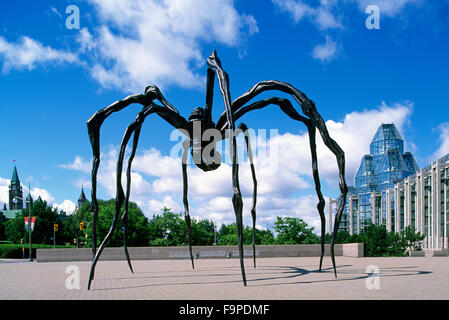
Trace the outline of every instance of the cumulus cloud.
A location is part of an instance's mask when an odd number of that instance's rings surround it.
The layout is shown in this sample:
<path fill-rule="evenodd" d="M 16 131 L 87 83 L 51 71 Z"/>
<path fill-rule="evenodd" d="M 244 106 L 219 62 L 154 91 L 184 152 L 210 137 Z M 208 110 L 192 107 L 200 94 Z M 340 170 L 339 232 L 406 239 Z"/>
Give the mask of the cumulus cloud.
<path fill-rule="evenodd" d="M 125 92 L 138 92 L 151 83 L 157 83 L 161 88 L 174 85 L 186 88 L 199 88 L 205 85 L 204 69 L 205 57 L 200 50 L 205 43 L 221 44 L 230 47 L 238 48 L 240 56 L 245 50 L 247 39 L 259 31 L 255 16 L 237 12 L 233 0 L 198 0 L 166 1 L 148 0 L 143 1 L 125 0 L 120 1 L 98 0 L 90 0 L 94 14 L 98 17 L 99 25 L 94 29 L 82 28 L 74 39 L 79 47 L 70 52 L 56 49 L 42 44 L 38 41 L 25 36 L 20 37 L 17 42 L 9 42 L 0 36 L 0 58 L 3 58 L 3 72 L 13 69 L 22 70 L 31 70 L 40 65 L 71 63 L 78 63 L 89 70 L 91 76 L 104 87 L 112 87 Z M 49 12 L 60 16 L 59 12 L 51 6 Z"/>
<path fill-rule="evenodd" d="M 321 0 L 317 6 L 311 6 L 306 1 L 300 0 L 272 0 L 276 7 L 290 15 L 293 19 L 295 23 L 299 23 L 304 18 L 308 18 L 319 30 L 336 29 L 342 29 L 343 27 L 341 22 L 341 18 L 336 16 L 332 11 L 335 11 L 336 1 Z"/>
<path fill-rule="evenodd" d="M 66 199 L 60 204 L 56 204 L 56 202 L 53 206 L 53 208 L 57 209 L 59 211 L 61 210 L 70 215 L 71 214 L 75 211 L 76 207 L 76 205 L 73 201 Z"/>
<path fill-rule="evenodd" d="M 2 203 L 0 209 L 0 210 L 3 209 L 3 203 L 4 203 L 8 204 L 9 202 L 8 190 L 9 190 L 10 181 L 9 179 L 5 179 L 1 177 L 0 178 L 0 202 Z"/>
<path fill-rule="evenodd" d="M 89 173 L 91 170 L 92 166 L 90 161 L 85 161 L 82 157 L 78 156 L 77 155 L 72 163 L 65 164 L 61 164 L 60 167 L 66 169 L 72 170 L 86 172 L 84 173 Z"/>
<path fill-rule="evenodd" d="M 329 62 L 333 60 L 338 56 L 340 45 L 335 41 L 328 35 L 326 35 L 325 39 L 325 43 L 323 44 L 316 45 L 313 49 L 311 54 L 313 58 L 319 60 L 323 63 L 325 63 Z"/>
<path fill-rule="evenodd" d="M 31 189 L 31 195 L 35 202 L 39 197 L 45 201 L 51 206 L 59 210 L 64 210 L 68 214 L 72 214 L 75 209 L 76 205 L 72 201 L 67 199 L 62 202 L 61 204 L 55 203 L 55 199 L 52 195 L 48 190 L 41 188 L 35 187 Z M 0 201 L 1 205 L 0 210 L 3 209 L 3 203 L 7 204 L 7 209 L 9 205 L 9 190 L 10 180 L 0 177 Z M 28 195 L 29 191 L 28 186 L 22 185 L 24 198 Z"/>
<path fill-rule="evenodd" d="M 233 0 L 211 0 L 207 1 L 197 0 L 171 1 L 134 1 L 130 0 L 118 1 L 90 0 L 101 20 L 101 26 L 90 33 L 87 29 L 83 30 L 78 39 L 83 49 L 93 49 L 99 59 L 92 61 L 91 75 L 104 87 L 115 87 L 121 90 L 132 91 L 141 90 L 147 84 L 158 83 L 161 87 L 175 85 L 187 88 L 202 87 L 205 81 L 203 73 L 197 70 L 204 65 L 205 59 L 201 52 L 201 43 L 218 43 L 233 47 L 240 47 L 247 38 L 258 31 L 257 22 L 252 15 L 239 14 L 234 7 Z"/>
<path fill-rule="evenodd" d="M 353 178 L 360 163 L 362 156 L 369 153 L 369 145 L 379 125 L 383 123 L 394 123 L 401 134 L 404 138 L 404 130 L 409 123 L 410 117 L 413 111 L 413 102 L 408 102 L 388 104 L 383 101 L 378 107 L 360 112 L 353 112 L 345 116 L 342 122 L 327 121 L 326 124 L 330 134 L 345 152 L 346 162 L 346 179 L 349 185 L 353 182 Z M 331 185 L 337 185 L 337 175 L 335 174 L 337 167 L 335 156 L 331 153 L 321 140 L 317 143 L 320 171 L 324 179 Z"/>
<path fill-rule="evenodd" d="M 54 49 L 48 46 L 44 46 L 40 42 L 26 36 L 19 37 L 21 38 L 16 43 L 8 42 L 5 38 L 0 36 L 0 56 L 3 60 L 3 72 L 6 72 L 12 69 L 22 70 L 26 69 L 29 70 L 33 70 L 36 66 L 50 63 L 54 64 L 71 63 L 75 63 L 79 62 L 78 57 L 73 53 L 61 50 Z"/>
<path fill-rule="evenodd" d="M 271 0 L 277 10 L 288 15 L 296 25 L 304 20 L 311 22 L 319 31 L 325 32 L 325 43 L 317 45 L 312 49 L 312 58 L 320 60 L 323 64 L 336 59 L 343 48 L 341 44 L 332 39 L 329 34 L 340 34 L 346 30 L 344 23 L 344 13 L 348 5 L 352 6 L 357 5 L 363 15 L 366 8 L 371 5 L 375 5 L 379 7 L 381 17 L 387 17 L 391 18 L 396 16 L 402 12 L 411 5 L 419 5 L 424 1 L 420 0 L 399 0 L 395 1 L 385 0 L 351 0 L 347 1 L 327 0 L 312 1 L 306 0 Z"/>
<path fill-rule="evenodd" d="M 440 146 L 429 159 L 429 162 L 432 162 L 436 160 L 449 153 L 449 122 L 445 122 L 441 124 L 440 124 L 437 129 L 439 132 L 439 139 Z"/>

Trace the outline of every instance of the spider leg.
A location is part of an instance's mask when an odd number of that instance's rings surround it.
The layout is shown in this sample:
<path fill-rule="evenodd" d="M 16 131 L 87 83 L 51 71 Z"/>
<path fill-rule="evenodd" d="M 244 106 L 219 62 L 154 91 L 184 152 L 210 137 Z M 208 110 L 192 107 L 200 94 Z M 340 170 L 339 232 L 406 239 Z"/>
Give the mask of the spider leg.
<path fill-rule="evenodd" d="M 253 199 L 251 211 L 252 219 L 252 231 L 253 261 L 253 265 L 256 269 L 256 260 L 255 239 L 256 217 L 257 188 L 257 182 L 254 164 L 253 160 L 251 147 L 249 137 L 248 128 L 244 123 L 240 123 L 237 129 L 236 136 L 237 137 L 241 130 L 245 137 L 245 142 L 247 147 L 247 151 L 248 157 L 250 164 L 251 171 L 253 183 Z"/>
<path fill-rule="evenodd" d="M 312 161 L 312 167 L 313 175 L 315 186 L 316 193 L 318 197 L 319 201 L 317 207 L 320 216 L 321 224 L 321 249 L 320 258 L 319 271 L 322 271 L 322 266 L 323 258 L 325 251 L 325 230 L 326 224 L 324 211 L 325 203 L 321 190 L 321 185 L 319 175 L 317 158 L 316 147 L 316 128 L 310 121 L 306 123 L 308 128 L 309 138 L 309 143 L 311 151 Z"/>
<path fill-rule="evenodd" d="M 192 242 L 191 219 L 189 213 L 189 208 L 187 194 L 188 194 L 188 190 L 187 167 L 187 158 L 188 152 L 190 148 L 190 140 L 186 139 L 183 143 L 182 167 L 183 179 L 183 201 L 185 210 L 184 215 L 187 226 L 188 232 L 188 240 L 189 250 L 191 261 L 192 267 L 194 270 L 194 262 L 192 248 Z"/>
<path fill-rule="evenodd" d="M 246 286 L 246 278 L 244 266 L 243 235 L 243 221 L 242 217 L 243 203 L 239 185 L 237 157 L 236 138 L 234 135 L 235 127 L 231 105 L 229 86 L 229 78 L 227 73 L 223 70 L 220 59 L 216 56 L 216 51 L 214 50 L 207 60 L 208 68 L 208 72 L 213 71 L 217 76 L 219 83 L 219 87 L 224 100 L 226 116 L 228 127 L 231 131 L 231 133 L 229 137 L 231 141 L 230 146 L 230 153 L 232 160 L 232 181 L 234 194 L 232 201 L 236 218 L 238 237 L 238 243 L 240 263 L 242 278 L 244 286 Z"/>
<path fill-rule="evenodd" d="M 110 115 L 123 109 L 132 104 L 137 103 L 147 107 L 154 99 L 158 100 L 167 108 L 179 115 L 179 113 L 164 97 L 158 88 L 155 85 L 146 87 L 144 94 L 131 95 L 121 100 L 115 102 L 107 107 L 97 111 L 87 122 L 88 133 L 93 155 L 91 176 L 92 182 L 91 198 L 92 198 L 91 206 L 92 220 L 92 249 L 93 257 L 95 257 L 97 244 L 96 233 L 96 225 L 98 214 L 98 201 L 96 196 L 97 184 L 97 175 L 100 162 L 100 129 L 102 124 Z"/>
<path fill-rule="evenodd" d="M 123 160 L 127 144 L 128 144 L 130 137 L 136 130 L 140 130 L 142 124 L 146 117 L 153 113 L 157 113 L 165 120 L 166 120 L 176 128 L 185 130 L 184 133 L 187 132 L 188 124 L 187 120 L 186 120 L 177 113 L 166 107 L 162 107 L 152 103 L 148 107 L 144 107 L 142 111 L 138 115 L 135 121 L 128 126 L 123 137 L 117 162 L 116 177 L 116 197 L 114 214 L 111 226 L 106 236 L 100 245 L 100 246 L 93 259 L 90 271 L 88 285 L 88 291 L 90 288 L 91 282 L 93 278 L 96 264 L 104 248 L 111 238 L 117 223 L 117 219 L 121 208 L 125 199 L 125 197 L 121 182 L 121 177 L 123 166 Z"/>
<path fill-rule="evenodd" d="M 162 104 L 174 112 L 179 114 L 177 110 L 165 99 L 159 89 L 155 86 L 148 86 L 145 90 L 145 94 L 138 94 L 129 96 L 110 105 L 109 106 L 98 111 L 87 121 L 88 132 L 93 155 L 91 176 L 92 180 L 92 190 L 91 194 L 92 200 L 91 206 L 92 220 L 92 257 L 95 258 L 97 242 L 96 235 L 96 225 L 98 214 L 98 203 L 96 195 L 97 181 L 97 174 L 100 163 L 100 128 L 105 119 L 109 117 L 111 114 L 119 111 L 134 103 L 145 105 L 156 99 L 162 102 Z M 125 237 L 125 253 L 129 263 L 129 255 L 127 254 L 126 239 L 126 234 Z M 125 220 L 125 234 L 127 227 L 127 220 Z"/>
<path fill-rule="evenodd" d="M 100 129 L 105 119 L 115 112 L 119 111 L 133 103 L 138 103 L 142 104 L 144 100 L 144 95 L 140 94 L 136 94 L 125 98 L 114 103 L 107 107 L 96 112 L 87 122 L 88 133 L 93 155 L 91 176 L 92 182 L 91 198 L 92 198 L 91 206 L 92 220 L 92 251 L 93 257 L 95 256 L 97 243 L 96 234 L 96 225 L 98 214 L 98 203 L 96 195 L 97 183 L 97 174 L 100 163 Z"/>
<path fill-rule="evenodd" d="M 339 173 L 340 202 L 335 217 L 334 230 L 330 248 L 335 277 L 337 277 L 334 250 L 334 246 L 339 225 L 345 204 L 348 191 L 345 179 L 345 156 L 343 151 L 340 147 L 330 136 L 324 121 L 318 112 L 313 101 L 308 99 L 306 95 L 291 85 L 287 83 L 274 80 L 262 81 L 258 83 L 245 93 L 232 102 L 232 112 L 237 113 L 241 107 L 257 95 L 268 90 L 277 90 L 289 94 L 299 103 L 304 114 L 309 117 L 313 124 L 319 131 L 325 145 L 333 152 L 336 157 Z M 217 122 L 217 128 L 221 128 L 222 126 L 226 126 L 227 112 L 222 114 Z"/>
<path fill-rule="evenodd" d="M 319 201 L 317 207 L 320 216 L 321 224 L 321 249 L 319 270 L 321 271 L 322 267 L 322 262 L 325 250 L 325 216 L 324 212 L 325 202 L 321 192 L 321 186 L 319 176 L 315 141 L 316 139 L 316 128 L 311 120 L 298 114 L 298 113 L 288 99 L 284 99 L 275 97 L 272 97 L 267 99 L 255 102 L 251 104 L 241 108 L 234 112 L 234 116 L 236 120 L 238 119 L 248 112 L 254 110 L 263 108 L 271 104 L 279 106 L 283 112 L 293 119 L 302 122 L 307 126 L 309 134 L 310 150 L 311 148 L 312 165 L 313 175 L 315 184 L 315 188 Z"/>
<path fill-rule="evenodd" d="M 142 126 L 138 126 L 135 131 L 133 135 L 133 145 L 131 154 L 128 160 L 128 164 L 126 176 L 127 176 L 127 187 L 124 206 L 124 212 L 121 219 L 123 224 L 124 230 L 124 235 L 123 233 L 124 241 L 124 249 L 126 260 L 127 258 L 128 266 L 133 274 L 133 270 L 128 251 L 127 244 L 127 237 L 128 215 L 129 199 L 130 195 L 131 181 L 131 172 L 132 162 L 134 158 L 138 144 L 138 140 L 140 135 L 141 127 Z"/>

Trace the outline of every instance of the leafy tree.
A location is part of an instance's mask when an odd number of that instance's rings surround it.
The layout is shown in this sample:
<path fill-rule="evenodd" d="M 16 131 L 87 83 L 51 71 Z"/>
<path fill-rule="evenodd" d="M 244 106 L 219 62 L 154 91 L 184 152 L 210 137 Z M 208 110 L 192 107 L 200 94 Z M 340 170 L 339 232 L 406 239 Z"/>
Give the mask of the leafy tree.
<path fill-rule="evenodd" d="M 313 244 L 320 243 L 320 239 L 313 231 L 313 227 L 309 228 L 306 222 L 300 218 L 288 217 L 277 217 L 275 224 L 275 230 L 277 234 L 275 241 L 276 244 Z"/>
<path fill-rule="evenodd" d="M 188 238 L 187 227 L 186 223 L 182 217 L 182 214 L 173 213 L 170 209 L 163 207 L 161 215 L 154 215 L 149 221 L 149 245 L 154 246 L 165 246 L 188 245 Z"/>
<path fill-rule="evenodd" d="M 148 220 L 138 206 L 133 202 L 129 202 L 128 209 L 127 246 L 144 246 L 148 244 Z M 110 229 L 115 211 L 115 199 L 111 199 L 106 201 L 102 200 L 98 200 L 99 208 L 96 230 L 97 228 L 97 245 L 99 245 L 106 236 Z M 107 245 L 110 246 L 122 246 L 124 241 L 123 236 L 123 224 L 121 218 L 125 209 L 122 207 L 119 213 L 115 231 Z M 86 215 L 86 211 L 81 211 L 80 214 L 79 219 L 85 222 L 88 222 L 87 228 L 85 232 L 90 235 L 92 231 L 91 219 L 91 215 Z M 91 236 L 89 239 L 89 245 L 91 245 Z"/>
<path fill-rule="evenodd" d="M 385 226 L 377 226 L 373 224 L 364 229 L 366 230 L 358 236 L 360 242 L 364 242 L 364 255 L 369 257 L 388 256 L 404 256 L 406 247 L 405 243 L 401 235 L 397 233 L 393 232 L 388 232 Z"/>
<path fill-rule="evenodd" d="M 0 224 L 0 240 L 4 240 L 8 239 L 6 237 L 5 230 L 7 221 L 1 221 Z"/>
<path fill-rule="evenodd" d="M 31 236 L 33 243 L 49 244 L 53 244 L 53 232 L 54 224 L 62 225 L 62 221 L 58 216 L 58 211 L 54 208 L 48 205 L 46 201 L 38 200 L 31 205 L 31 215 L 36 217 L 34 228 Z M 5 232 L 8 240 L 14 243 L 20 243 L 20 239 L 23 237 L 24 241 L 28 241 L 28 232 L 25 232 L 24 218 L 29 216 L 29 209 L 24 209 L 14 218 L 7 222 Z"/>
<path fill-rule="evenodd" d="M 355 234 L 351 235 L 348 231 L 344 230 L 338 230 L 335 242 L 337 244 L 354 243 L 359 242 L 361 241 L 359 235 Z M 325 236 L 325 242 L 327 243 L 331 243 L 332 239 L 332 234 L 331 236 L 328 232 Z"/>
<path fill-rule="evenodd" d="M 13 243 L 20 243 L 20 239 L 24 238 L 25 232 L 25 228 L 24 224 L 23 215 L 22 213 L 18 213 L 14 219 L 11 219 L 5 222 L 5 233 L 6 239 L 12 242 Z M 25 238 L 28 239 L 28 237 Z"/>
<path fill-rule="evenodd" d="M 402 239 L 406 246 L 410 250 L 421 250 L 422 241 L 425 239 L 426 235 L 416 231 L 415 227 L 411 225 L 408 225 L 402 233 Z"/>
<path fill-rule="evenodd" d="M 186 221 L 181 213 L 174 213 L 168 208 L 163 208 L 160 215 L 154 215 L 149 221 L 149 244 L 152 246 L 181 246 L 188 245 L 188 233 Z M 192 245 L 212 245 L 214 241 L 214 224 L 211 220 L 191 218 Z"/>
<path fill-rule="evenodd" d="M 220 245 L 238 245 L 238 237 L 236 223 L 228 225 L 222 225 L 219 232 Z M 255 244 L 258 245 L 274 244 L 274 237 L 271 231 L 267 230 L 261 230 L 257 228 L 255 230 Z M 243 234 L 243 245 L 252 245 L 252 236 L 253 232 L 252 227 L 248 226 L 244 226 L 242 236 Z"/>
<path fill-rule="evenodd" d="M 213 222 L 214 221 L 202 219 L 198 220 L 193 218 L 191 222 L 192 230 L 192 245 L 212 245 L 214 242 L 214 230 L 215 226 Z"/>

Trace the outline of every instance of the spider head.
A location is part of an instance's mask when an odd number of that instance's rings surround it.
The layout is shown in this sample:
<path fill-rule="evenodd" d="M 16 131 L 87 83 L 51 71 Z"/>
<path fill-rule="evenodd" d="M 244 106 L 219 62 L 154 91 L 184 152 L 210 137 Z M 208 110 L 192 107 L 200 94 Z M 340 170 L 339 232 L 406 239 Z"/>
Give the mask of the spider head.
<path fill-rule="evenodd" d="M 205 111 L 203 108 L 199 107 L 198 107 L 193 110 L 188 119 L 190 122 L 197 121 L 204 121 L 205 117 Z"/>
<path fill-rule="evenodd" d="M 198 107 L 193 110 L 191 114 L 188 118 L 192 125 L 192 131 L 191 133 L 193 145 L 191 152 L 195 165 L 199 168 L 204 171 L 211 171 L 215 170 L 220 166 L 222 159 L 221 155 L 216 149 L 216 141 L 203 141 L 203 134 L 205 130 L 215 127 L 213 123 L 206 123 L 205 116 L 205 111 L 202 107 Z"/>

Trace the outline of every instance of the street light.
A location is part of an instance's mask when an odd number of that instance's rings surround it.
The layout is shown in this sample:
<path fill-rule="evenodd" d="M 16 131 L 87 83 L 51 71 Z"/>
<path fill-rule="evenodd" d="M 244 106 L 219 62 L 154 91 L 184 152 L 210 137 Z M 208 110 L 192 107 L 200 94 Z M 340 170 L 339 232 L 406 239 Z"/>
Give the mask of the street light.
<path fill-rule="evenodd" d="M 32 254 L 32 249 L 31 232 L 31 201 L 27 200 L 24 202 L 29 202 L 29 219 L 28 223 L 29 223 L 28 227 L 29 231 L 29 261 L 33 261 Z M 19 200 L 23 201 L 24 200 L 20 197 L 17 196 L 13 198 L 13 202 L 16 203 L 18 203 L 18 199 Z"/>

